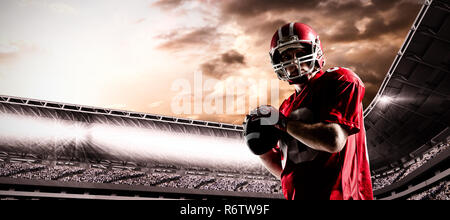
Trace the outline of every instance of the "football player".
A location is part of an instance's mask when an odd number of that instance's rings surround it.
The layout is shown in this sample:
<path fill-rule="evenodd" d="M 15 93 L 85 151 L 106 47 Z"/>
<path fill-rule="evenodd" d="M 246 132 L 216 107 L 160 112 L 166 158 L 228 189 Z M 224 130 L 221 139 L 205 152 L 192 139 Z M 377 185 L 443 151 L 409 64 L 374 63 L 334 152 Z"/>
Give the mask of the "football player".
<path fill-rule="evenodd" d="M 265 167 L 274 175 L 281 180 L 284 197 L 289 200 L 302 199 L 319 199 L 372 200 L 373 196 L 368 156 L 366 146 L 362 101 L 365 90 L 364 84 L 354 72 L 344 67 L 335 67 L 324 71 L 325 60 L 321 42 L 316 32 L 308 25 L 294 22 L 283 25 L 275 32 L 271 41 L 269 53 L 274 71 L 280 80 L 286 81 L 295 88 L 295 92 L 281 104 L 279 110 L 271 106 L 261 106 L 251 112 L 246 118 L 244 128 L 244 136 L 251 151 L 260 157 Z"/>

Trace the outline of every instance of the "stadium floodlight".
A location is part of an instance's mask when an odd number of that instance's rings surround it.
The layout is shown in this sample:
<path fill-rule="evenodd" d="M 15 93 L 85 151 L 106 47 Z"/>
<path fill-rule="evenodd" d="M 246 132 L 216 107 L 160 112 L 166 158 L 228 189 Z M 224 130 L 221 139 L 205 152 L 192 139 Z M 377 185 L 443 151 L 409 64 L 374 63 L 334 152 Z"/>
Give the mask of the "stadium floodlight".
<path fill-rule="evenodd" d="M 74 121 L 47 118 L 12 114 L 0 114 L 0 145 L 23 149 L 24 148 L 30 148 L 37 147 L 43 149 L 48 149 L 53 146 L 64 147 L 69 144 L 74 145 L 87 141 L 87 127 L 85 123 Z M 29 149 L 35 151 L 39 149 Z"/>
<path fill-rule="evenodd" d="M 260 165 L 258 158 L 251 154 L 243 140 L 239 139 L 182 133 L 168 132 L 155 129 L 142 128 L 93 123 L 90 129 L 91 143 L 95 148 L 112 155 L 117 158 L 121 158 L 125 157 L 143 160 L 153 161 L 159 161 L 165 163 L 175 163 L 194 166 L 209 167 L 213 168 L 230 167 L 245 169 L 258 168 Z"/>
<path fill-rule="evenodd" d="M 379 99 L 380 103 L 384 105 L 391 103 L 393 100 L 391 97 L 387 96 L 381 96 Z"/>

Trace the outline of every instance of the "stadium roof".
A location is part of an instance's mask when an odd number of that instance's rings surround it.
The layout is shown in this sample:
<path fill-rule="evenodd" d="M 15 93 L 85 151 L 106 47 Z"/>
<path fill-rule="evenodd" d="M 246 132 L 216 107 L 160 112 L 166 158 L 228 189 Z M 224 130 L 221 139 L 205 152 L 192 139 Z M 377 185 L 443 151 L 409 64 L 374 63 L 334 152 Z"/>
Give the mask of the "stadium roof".
<path fill-rule="evenodd" d="M 422 7 L 405 40 L 387 74 L 376 97 L 364 112 L 368 147 L 371 166 L 373 170 L 381 170 L 387 167 L 397 165 L 408 158 L 409 154 L 422 147 L 440 133 L 449 127 L 450 123 L 450 7 L 449 1 L 441 0 L 427 0 Z"/>
<path fill-rule="evenodd" d="M 31 110 L 33 107 L 41 109 L 69 111 L 75 114 L 80 113 L 79 115 L 84 115 L 83 113 L 94 115 L 115 116 L 132 119 L 139 119 L 149 121 L 182 125 L 193 127 L 211 128 L 221 130 L 239 131 L 239 132 L 243 131 L 243 127 L 239 125 L 207 121 L 189 119 L 153 114 L 138 112 L 127 111 L 112 109 L 87 106 L 57 102 L 10 96 L 0 95 L 0 103 L 19 104 L 17 105 L 23 106 L 22 114 L 26 114 L 27 110 L 29 115 L 33 115 L 43 117 L 55 117 L 51 115 L 46 115 L 43 113 L 37 114 Z M 64 119 L 64 115 L 58 115 L 58 118 Z M 79 119 L 82 121 L 86 121 L 89 119 Z M 75 118 L 70 118 L 73 120 L 78 120 Z"/>

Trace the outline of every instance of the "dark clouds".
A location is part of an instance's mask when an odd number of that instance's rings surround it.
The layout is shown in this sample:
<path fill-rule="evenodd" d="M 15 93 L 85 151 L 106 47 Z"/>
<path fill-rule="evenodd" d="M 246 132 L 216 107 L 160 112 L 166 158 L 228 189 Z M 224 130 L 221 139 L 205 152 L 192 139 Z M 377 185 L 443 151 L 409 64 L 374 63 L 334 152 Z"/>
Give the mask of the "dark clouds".
<path fill-rule="evenodd" d="M 151 4 L 152 7 L 158 7 L 165 10 L 170 10 L 179 6 L 184 1 L 182 0 L 159 0 L 161 1 L 157 1 Z"/>
<path fill-rule="evenodd" d="M 321 1 L 315 0 L 304 0 L 300 1 L 296 0 L 276 0 L 278 1 L 270 0 L 244 0 L 246 1 L 238 0 L 233 0 L 231 1 L 223 1 L 222 8 L 222 12 L 224 16 L 230 15 L 235 16 L 251 18 L 267 12 L 274 13 L 284 13 L 288 11 L 298 11 L 309 10 L 313 9 L 317 7 Z"/>
<path fill-rule="evenodd" d="M 240 64 L 245 64 L 244 58 L 245 59 L 243 55 L 234 50 L 231 50 L 227 52 L 222 54 L 221 57 L 221 59 L 224 63 L 229 64 L 233 64 L 235 63 Z"/>
<path fill-rule="evenodd" d="M 373 0 L 372 5 L 364 6 L 360 1 L 355 1 L 340 5 L 332 5 L 329 7 L 325 7 L 323 14 L 338 16 L 340 21 L 335 31 L 330 34 L 321 34 L 322 39 L 332 42 L 351 42 L 361 40 L 375 40 L 381 36 L 388 34 L 400 34 L 404 33 L 404 30 L 410 27 L 420 8 L 420 5 L 410 2 L 389 1 L 379 0 Z M 360 32 L 356 26 L 356 22 L 364 18 L 367 18 L 371 20 L 365 25 L 365 32 Z"/>
<path fill-rule="evenodd" d="M 320 33 L 322 39 L 332 42 L 351 42 L 356 40 L 375 39 L 382 35 L 399 31 L 403 32 L 406 28 L 410 27 L 421 6 L 418 2 L 410 1 L 401 1 L 371 0 L 369 5 L 366 1 L 355 0 L 349 1 L 337 1 L 309 0 L 305 1 L 285 0 L 280 1 L 264 0 L 251 0 L 247 1 L 233 0 L 228 1 L 223 1 L 222 8 L 222 13 L 223 20 L 228 20 L 233 16 L 238 17 L 234 19 L 250 20 L 261 15 L 266 14 L 273 19 L 261 20 L 257 22 L 251 22 L 250 26 L 256 26 L 260 29 L 270 30 L 274 19 L 275 20 L 284 20 L 286 14 L 295 14 L 296 19 L 293 21 L 298 21 L 310 24 Z M 363 33 L 360 33 L 354 23 L 365 17 L 371 19 Z M 324 30 L 331 27 L 335 28 L 337 31 L 327 34 Z M 326 25 L 317 25 L 323 20 L 328 20 Z M 268 33 L 272 33 L 277 29 L 273 29 Z M 240 21 L 244 24 L 247 23 Z"/>
<path fill-rule="evenodd" d="M 163 40 L 164 42 L 158 46 L 158 49 L 173 50 L 185 50 L 192 49 L 192 47 L 200 48 L 204 47 L 205 48 L 210 44 L 217 40 L 217 36 L 216 27 L 204 27 L 200 28 L 183 30 L 179 30 L 173 31 L 168 34 L 161 35 L 156 38 Z"/>
<path fill-rule="evenodd" d="M 221 79 L 230 74 L 236 71 L 240 67 L 245 66 L 245 59 L 244 55 L 234 50 L 230 50 L 208 61 L 201 64 L 201 69 L 203 73 L 209 76 L 216 78 Z"/>
<path fill-rule="evenodd" d="M 385 34 L 396 33 L 400 30 L 403 34 L 405 29 L 410 27 L 421 6 L 417 1 L 358 0 L 341 1 L 305 0 L 301 1 L 293 0 L 281 0 L 277 1 L 269 0 L 228 0 L 217 3 L 216 7 L 220 7 L 220 15 L 222 23 L 232 22 L 236 22 L 241 25 L 244 30 L 253 32 L 256 31 L 260 34 L 272 34 L 280 24 L 288 23 L 287 14 L 295 14 L 295 21 L 307 23 L 316 28 L 322 39 L 331 42 L 349 42 L 368 39 L 373 40 Z M 152 5 L 167 10 L 172 10 L 182 5 L 184 1 L 180 0 L 157 1 Z M 359 31 L 355 23 L 364 18 L 371 19 L 366 25 L 364 33 Z M 332 28 L 337 30 L 329 33 L 325 30 Z M 181 40 L 190 39 L 190 35 L 179 39 Z M 271 16 L 261 17 L 263 15 L 269 15 Z"/>

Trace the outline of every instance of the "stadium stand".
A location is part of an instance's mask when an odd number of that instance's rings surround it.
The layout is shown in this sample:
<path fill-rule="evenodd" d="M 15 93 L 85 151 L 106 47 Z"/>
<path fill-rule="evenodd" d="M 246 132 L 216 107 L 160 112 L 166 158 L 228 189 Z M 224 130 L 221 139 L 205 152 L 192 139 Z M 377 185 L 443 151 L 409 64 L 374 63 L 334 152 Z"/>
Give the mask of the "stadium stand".
<path fill-rule="evenodd" d="M 446 150 L 450 149 L 450 136 L 448 141 L 445 143 L 440 143 L 427 151 L 422 155 L 416 158 L 411 161 L 406 163 L 404 167 L 398 167 L 389 171 L 385 172 L 384 175 L 377 177 L 373 177 L 373 189 L 375 190 L 383 188 L 386 186 L 398 181 L 404 178 L 417 169 L 429 161 L 442 152 Z"/>
<path fill-rule="evenodd" d="M 19 175 L 23 173 L 31 172 L 33 171 L 37 171 L 45 168 L 45 166 L 37 164 L 19 163 L 1 163 L 0 166 L 0 176 L 6 177 L 18 174 Z"/>
<path fill-rule="evenodd" d="M 238 192 L 245 192 L 261 194 L 272 194 L 277 195 L 273 198 L 280 198 L 281 194 L 279 182 L 275 181 L 267 176 L 255 175 L 250 176 L 238 173 L 223 173 L 223 170 L 212 171 L 200 168 L 188 168 L 186 169 L 169 165 L 164 165 L 160 164 L 155 167 L 130 167 L 119 169 L 114 166 L 105 167 L 102 163 L 96 164 L 84 163 L 80 163 L 70 166 L 57 164 L 65 164 L 61 161 L 28 160 L 18 161 L 14 158 L 9 157 L 8 153 L 2 152 L 3 157 L 0 163 L 0 177 L 7 177 L 11 179 L 21 180 L 25 179 L 32 180 L 40 180 L 51 181 L 57 185 L 62 182 L 83 183 L 95 184 L 102 183 L 135 186 L 139 185 L 144 186 L 150 186 L 162 188 L 195 189 L 206 191 L 218 191 L 225 194 L 227 191 Z"/>
<path fill-rule="evenodd" d="M 408 198 L 406 199 L 409 200 L 450 200 L 450 181 L 446 180 L 448 181 L 443 181 L 438 183 L 434 185 L 430 188 L 422 192 L 415 194 Z"/>
<path fill-rule="evenodd" d="M 421 155 L 411 161 L 407 162 L 402 168 L 395 168 L 393 172 L 386 172 L 387 175 L 375 177 L 373 178 L 374 194 L 378 199 L 406 199 L 408 195 L 421 191 L 440 181 L 445 181 L 450 175 L 450 163 L 449 159 L 450 153 L 450 137 L 445 142 L 439 143 L 434 147 L 426 151 Z M 428 197 L 428 199 L 432 199 L 432 197 Z"/>
<path fill-rule="evenodd" d="M 244 179 L 239 178 L 225 177 L 219 177 L 213 183 L 203 186 L 200 187 L 200 189 L 210 190 L 229 191 L 237 191 L 239 188 L 240 187 L 246 184 L 248 184 L 248 181 Z"/>

